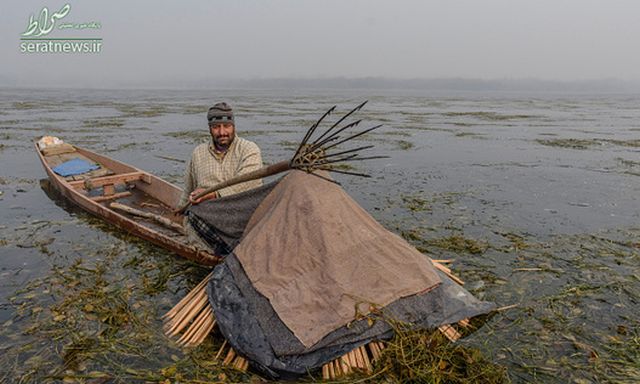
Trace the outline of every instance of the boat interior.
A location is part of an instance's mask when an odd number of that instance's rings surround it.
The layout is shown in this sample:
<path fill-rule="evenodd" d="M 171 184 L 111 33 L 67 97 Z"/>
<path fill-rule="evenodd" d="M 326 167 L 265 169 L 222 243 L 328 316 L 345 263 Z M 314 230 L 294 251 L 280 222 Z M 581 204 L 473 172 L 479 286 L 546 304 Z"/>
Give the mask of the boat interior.
<path fill-rule="evenodd" d="M 63 177 L 73 189 L 96 203 L 113 210 L 137 223 L 162 234 L 174 238 L 184 237 L 181 228 L 181 218 L 174 215 L 172 207 L 177 201 L 180 191 L 172 185 L 147 173 L 113 160 L 65 143 L 45 148 L 41 152 L 48 166 L 52 169 L 57 166 L 73 159 L 80 159 L 97 165 L 98 168 L 84 173 Z M 163 224 L 159 222 L 159 218 L 165 218 L 168 222 Z"/>

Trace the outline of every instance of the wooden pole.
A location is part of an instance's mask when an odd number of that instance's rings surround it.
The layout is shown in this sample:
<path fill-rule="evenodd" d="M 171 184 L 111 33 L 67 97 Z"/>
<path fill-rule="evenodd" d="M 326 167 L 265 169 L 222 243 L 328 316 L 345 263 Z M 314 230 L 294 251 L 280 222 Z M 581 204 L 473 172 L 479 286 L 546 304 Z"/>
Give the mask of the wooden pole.
<path fill-rule="evenodd" d="M 180 225 L 176 223 L 165 217 L 155 214 L 135 209 L 126 205 L 115 202 L 109 204 L 109 208 L 120 210 L 133 215 L 146 218 L 151 219 L 158 223 L 163 225 L 168 228 L 172 229 L 184 235 L 184 228 Z"/>
<path fill-rule="evenodd" d="M 290 161 L 287 160 L 261 168 L 255 171 L 240 175 L 225 181 L 207 189 L 194 197 L 194 200 L 196 200 L 218 190 L 241 183 L 257 179 L 263 178 L 283 172 L 284 172 L 290 169 Z M 176 210 L 176 213 L 183 213 L 191 204 L 191 202 L 187 202 Z"/>

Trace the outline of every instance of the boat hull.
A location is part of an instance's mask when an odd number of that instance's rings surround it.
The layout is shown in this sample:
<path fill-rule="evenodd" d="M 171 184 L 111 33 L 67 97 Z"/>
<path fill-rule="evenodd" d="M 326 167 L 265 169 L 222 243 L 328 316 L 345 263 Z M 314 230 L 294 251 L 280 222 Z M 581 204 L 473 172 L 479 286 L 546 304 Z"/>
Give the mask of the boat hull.
<path fill-rule="evenodd" d="M 111 176 L 89 177 L 79 181 L 71 181 L 55 173 L 52 168 L 53 161 L 52 157 L 44 155 L 36 143 L 36 150 L 52 186 L 67 199 L 86 211 L 110 223 L 129 234 L 142 238 L 173 252 L 180 256 L 202 265 L 214 265 L 221 261 L 220 257 L 198 249 L 188 243 L 186 236 L 162 228 L 149 222 L 140 222 L 109 207 L 110 202 L 125 199 L 139 202 L 142 207 L 136 207 L 142 210 L 147 210 L 152 206 L 161 208 L 163 215 L 174 222 L 179 223 L 179 219 L 170 214 L 171 209 L 176 207 L 181 193 L 181 189 L 153 175 L 131 166 L 76 146 L 74 154 L 88 159 L 113 172 Z M 126 180 L 127 175 L 132 175 L 138 178 L 126 184 L 132 189 L 119 194 L 112 194 L 111 197 L 90 196 L 89 192 L 93 184 L 115 179 Z M 107 192 L 107 186 L 101 187 Z M 117 199 L 115 195 L 124 197 Z"/>

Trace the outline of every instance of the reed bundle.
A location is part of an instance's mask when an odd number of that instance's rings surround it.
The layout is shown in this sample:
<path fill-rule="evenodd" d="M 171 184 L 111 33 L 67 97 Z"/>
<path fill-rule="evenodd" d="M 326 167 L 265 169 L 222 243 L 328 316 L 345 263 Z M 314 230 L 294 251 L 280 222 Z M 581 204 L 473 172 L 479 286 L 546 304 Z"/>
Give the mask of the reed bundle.
<path fill-rule="evenodd" d="M 214 328 L 216 323 L 214 314 L 207 297 L 206 286 L 212 275 L 210 273 L 179 302 L 163 316 L 164 322 L 164 332 L 169 337 L 174 337 L 182 333 L 176 342 L 185 347 L 193 347 L 201 344 Z M 323 379 L 337 379 L 355 372 L 372 373 L 372 365 L 381 355 L 386 343 L 382 341 L 373 341 L 351 351 L 337 359 L 325 364 L 322 368 Z M 221 359 L 224 366 L 229 366 L 243 371 L 248 368 L 248 361 L 243 357 L 238 355 L 225 340 L 222 346 L 214 358 Z M 451 341 L 456 341 L 462 336 L 453 325 L 448 324 L 440 326 L 438 330 Z M 461 284 L 462 280 L 453 275 L 450 269 L 441 264 L 450 260 L 431 260 L 435 267 L 442 270 L 455 281 Z M 468 318 L 458 322 L 458 326 L 465 328 L 469 326 Z"/>

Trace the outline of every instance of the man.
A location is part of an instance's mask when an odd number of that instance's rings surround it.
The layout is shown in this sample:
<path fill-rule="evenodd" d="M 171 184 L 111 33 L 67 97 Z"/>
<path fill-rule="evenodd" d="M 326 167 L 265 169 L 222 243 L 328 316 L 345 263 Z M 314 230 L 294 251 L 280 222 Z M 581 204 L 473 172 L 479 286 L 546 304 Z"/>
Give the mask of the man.
<path fill-rule="evenodd" d="M 258 179 L 231 186 L 212 193 L 196 200 L 195 196 L 207 189 L 236 176 L 254 171 L 262 167 L 262 161 L 259 147 L 251 141 L 238 137 L 235 132 L 235 124 L 233 110 L 226 102 L 216 104 L 208 110 L 207 117 L 211 138 L 208 143 L 199 144 L 194 150 L 185 172 L 184 189 L 179 206 L 183 205 L 188 201 L 193 204 L 197 204 L 205 200 L 236 194 L 262 185 L 262 181 Z M 197 233 L 192 226 L 194 222 L 186 216 L 184 225 L 186 232 L 196 245 L 206 249 L 205 244 L 198 243 Z"/>

